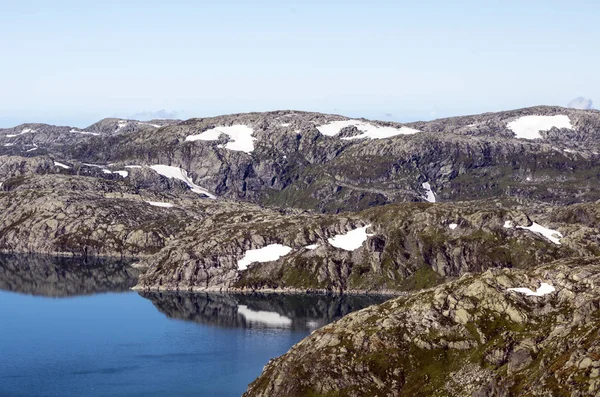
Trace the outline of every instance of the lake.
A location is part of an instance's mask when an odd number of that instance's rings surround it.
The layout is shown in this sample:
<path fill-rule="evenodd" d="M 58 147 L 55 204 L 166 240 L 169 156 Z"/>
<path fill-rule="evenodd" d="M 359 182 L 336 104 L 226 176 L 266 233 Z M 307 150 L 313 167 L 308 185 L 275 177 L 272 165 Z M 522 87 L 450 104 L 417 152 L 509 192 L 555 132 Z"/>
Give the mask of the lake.
<path fill-rule="evenodd" d="M 129 289 L 136 281 L 139 272 L 123 263 L 101 260 L 85 263 L 79 260 L 38 256 L 0 255 L 0 396 L 26 397 L 112 396 L 240 396 L 258 375 L 269 360 L 282 354 L 313 330 L 355 310 L 384 301 L 384 296 L 366 296 L 181 293 L 136 293 Z"/>

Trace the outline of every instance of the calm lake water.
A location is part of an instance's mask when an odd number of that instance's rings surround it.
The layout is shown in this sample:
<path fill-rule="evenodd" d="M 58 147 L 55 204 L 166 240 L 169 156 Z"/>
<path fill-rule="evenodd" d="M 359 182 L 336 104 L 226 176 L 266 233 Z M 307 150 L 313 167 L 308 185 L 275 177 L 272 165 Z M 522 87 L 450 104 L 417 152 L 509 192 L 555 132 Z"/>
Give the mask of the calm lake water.
<path fill-rule="evenodd" d="M 240 396 L 258 375 L 269 360 L 282 354 L 314 329 L 368 305 L 382 302 L 386 298 L 361 296 L 188 294 L 160 293 L 138 293 L 128 291 L 138 277 L 135 270 L 118 263 L 100 262 L 84 264 L 76 260 L 0 255 L 0 396 L 28 397 L 111 396 Z"/>

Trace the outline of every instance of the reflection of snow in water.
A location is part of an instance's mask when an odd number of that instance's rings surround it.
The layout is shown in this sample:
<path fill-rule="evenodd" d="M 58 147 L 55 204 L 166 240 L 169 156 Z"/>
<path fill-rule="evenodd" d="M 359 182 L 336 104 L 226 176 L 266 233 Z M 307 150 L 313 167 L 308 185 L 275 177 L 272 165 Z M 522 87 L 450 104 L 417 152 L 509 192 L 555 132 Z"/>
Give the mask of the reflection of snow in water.
<path fill-rule="evenodd" d="M 283 316 L 275 312 L 263 311 L 255 311 L 249 308 L 245 305 L 238 305 L 238 314 L 242 315 L 248 323 L 256 323 L 264 325 L 269 327 L 280 328 L 286 328 L 291 327 L 292 321 L 290 318 Z"/>

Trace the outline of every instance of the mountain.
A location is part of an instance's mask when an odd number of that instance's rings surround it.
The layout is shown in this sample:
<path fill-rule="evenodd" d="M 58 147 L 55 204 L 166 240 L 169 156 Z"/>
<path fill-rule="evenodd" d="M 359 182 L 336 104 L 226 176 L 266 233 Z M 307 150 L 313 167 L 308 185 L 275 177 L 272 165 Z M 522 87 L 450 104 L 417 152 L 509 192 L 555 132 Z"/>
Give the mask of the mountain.
<path fill-rule="evenodd" d="M 90 164 L 121 166 L 163 164 L 182 168 L 198 184 L 216 196 L 281 207 L 295 207 L 327 213 L 361 210 L 373 206 L 396 202 L 421 201 L 427 193 L 422 184 L 428 182 L 437 201 L 451 201 L 503 197 L 519 197 L 557 204 L 569 204 L 600 199 L 596 179 L 600 146 L 600 112 L 549 107 L 537 107 L 513 111 L 405 124 L 349 119 L 341 116 L 291 111 L 242 114 L 175 122 L 136 122 L 108 118 L 83 130 L 89 134 L 71 133 L 68 127 L 55 127 L 56 133 L 46 135 L 40 127 L 30 126 L 0 131 L 0 154 L 33 157 L 46 154 L 55 159 Z"/>
<path fill-rule="evenodd" d="M 354 120 L 340 116 L 291 111 L 242 114 L 183 121 L 142 122 L 107 118 L 77 133 L 67 128 L 29 124 L 0 132 L 0 181 L 2 212 L 0 216 L 0 249 L 8 252 L 63 253 L 86 256 L 119 256 L 136 258 L 144 272 L 137 287 L 141 289 L 237 289 L 356 291 L 410 290 L 434 285 L 468 272 L 498 267 L 531 267 L 565 257 L 597 256 L 599 183 L 600 112 L 546 107 L 406 124 Z M 288 250 L 246 270 L 239 263 L 247 255 L 261 255 L 261 249 Z M 362 242 L 352 249 L 333 245 L 330 239 L 351 239 L 362 231 Z M 21 150 L 26 139 L 39 145 L 35 151 Z M 551 231 L 546 237 L 530 228 L 539 226 Z"/>
<path fill-rule="evenodd" d="M 82 130 L 31 123 L 0 131 L 0 252 L 29 255 L 1 266 L 6 288 L 60 296 L 106 289 L 110 284 L 129 289 L 132 283 L 165 314 L 237 326 L 253 310 L 261 310 L 249 297 L 223 302 L 209 293 L 174 301 L 160 291 L 309 292 L 371 292 L 401 295 L 393 300 L 350 315 L 313 333 L 284 356 L 270 363 L 249 389 L 247 396 L 472 395 L 595 395 L 600 387 L 600 353 L 596 342 L 600 297 L 594 286 L 600 273 L 600 111 L 549 107 L 533 108 L 404 124 L 296 111 L 239 114 L 183 121 L 105 119 Z M 72 256 L 72 275 L 59 272 L 45 261 L 29 262 L 31 254 Z M 102 257 L 118 257 L 135 268 L 124 272 L 103 265 Z M 74 291 L 66 290 L 62 281 L 71 278 L 81 285 Z M 288 302 L 272 312 L 285 317 L 292 312 Z M 298 309 L 299 330 L 310 315 Z M 213 311 L 223 313 L 215 319 L 205 314 Z"/>

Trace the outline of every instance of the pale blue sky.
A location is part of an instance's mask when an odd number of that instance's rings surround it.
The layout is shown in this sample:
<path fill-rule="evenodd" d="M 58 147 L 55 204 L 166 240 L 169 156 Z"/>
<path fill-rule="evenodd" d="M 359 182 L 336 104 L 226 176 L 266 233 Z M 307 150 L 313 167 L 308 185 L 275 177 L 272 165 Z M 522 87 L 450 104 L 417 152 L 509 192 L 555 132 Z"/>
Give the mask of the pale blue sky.
<path fill-rule="evenodd" d="M 311 1 L 231 1 L 134 0 L 72 1 L 0 0 L 0 128 L 26 121 L 34 121 L 84 126 L 104 117 L 129 115 L 160 110 L 176 111 L 181 119 L 236 112 L 288 109 L 310 110 L 401 121 L 510 109 L 540 104 L 566 105 L 574 97 L 583 96 L 600 101 L 600 1 L 479 0 L 475 1 Z"/>

